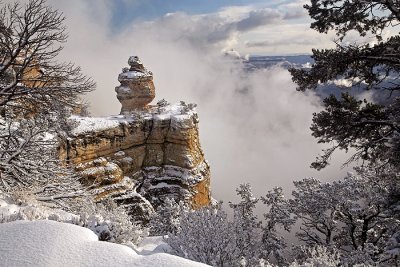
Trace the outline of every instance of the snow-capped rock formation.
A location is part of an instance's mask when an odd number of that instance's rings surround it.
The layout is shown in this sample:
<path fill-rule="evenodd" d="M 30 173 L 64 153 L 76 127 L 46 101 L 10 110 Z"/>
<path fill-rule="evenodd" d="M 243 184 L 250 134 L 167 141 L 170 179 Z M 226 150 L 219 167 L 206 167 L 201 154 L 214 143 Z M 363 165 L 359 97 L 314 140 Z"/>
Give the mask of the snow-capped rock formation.
<path fill-rule="evenodd" d="M 66 162 L 74 164 L 76 169 L 83 175 L 83 181 L 88 185 L 97 185 L 95 191 L 98 201 L 111 196 L 118 202 L 128 208 L 129 212 L 139 220 L 145 221 L 152 209 L 158 205 L 166 198 L 173 198 L 178 201 L 183 200 L 194 208 L 210 205 L 210 171 L 199 141 L 198 116 L 195 110 L 196 105 L 181 103 L 172 105 L 161 99 L 156 105 L 148 106 L 144 109 L 128 112 L 123 103 L 124 115 L 111 116 L 107 118 L 75 117 L 70 118 L 78 125 L 70 133 L 69 137 L 61 141 L 60 148 L 60 158 Z M 141 65 L 136 66 L 138 61 L 131 57 L 129 61 L 131 66 L 131 71 L 136 71 Z"/>
<path fill-rule="evenodd" d="M 122 103 L 121 114 L 122 114 L 137 110 L 141 110 L 145 109 L 148 104 L 155 98 L 155 88 L 153 82 L 153 74 L 145 68 L 137 56 L 131 56 L 128 61 L 130 68 L 123 68 L 121 73 L 118 75 L 118 81 L 122 84 L 114 89 L 117 93 L 117 99 Z"/>

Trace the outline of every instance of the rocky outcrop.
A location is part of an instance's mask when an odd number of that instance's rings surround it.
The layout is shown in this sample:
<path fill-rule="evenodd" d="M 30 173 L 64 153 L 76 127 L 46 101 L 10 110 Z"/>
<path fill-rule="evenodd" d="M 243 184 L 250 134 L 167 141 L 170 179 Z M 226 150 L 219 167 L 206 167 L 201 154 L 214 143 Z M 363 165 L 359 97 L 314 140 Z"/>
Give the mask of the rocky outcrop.
<path fill-rule="evenodd" d="M 210 169 L 200 145 L 199 139 L 198 116 L 195 110 L 195 105 L 182 102 L 171 106 L 164 99 L 152 106 L 148 105 L 154 97 L 154 86 L 152 80 L 152 73 L 146 70 L 137 57 L 130 57 L 128 62 L 131 69 L 124 68 L 118 79 L 122 84 L 116 88 L 118 98 L 122 104 L 121 115 L 102 118 L 71 116 L 71 124 L 75 126 L 68 136 L 60 141 L 59 154 L 61 160 L 75 167 L 82 177 L 82 183 L 91 188 L 99 202 L 107 198 L 112 198 L 118 203 L 126 208 L 136 221 L 147 222 L 153 210 L 167 198 L 174 198 L 177 202 L 182 200 L 194 208 L 210 205 Z"/>
<path fill-rule="evenodd" d="M 115 90 L 117 93 L 117 99 L 121 102 L 122 106 L 120 114 L 128 113 L 133 111 L 145 109 L 148 104 L 155 98 L 155 88 L 153 82 L 153 74 L 145 68 L 137 56 L 131 56 L 128 61 L 130 68 L 123 68 L 122 73 L 119 74 L 118 79 L 121 85 L 116 87 Z"/>
<path fill-rule="evenodd" d="M 144 205 L 158 206 L 166 198 L 173 198 L 177 200 L 184 200 L 194 208 L 210 204 L 210 171 L 199 141 L 198 118 L 193 105 L 182 103 L 170 106 L 161 100 L 157 106 L 149 107 L 147 111 L 139 112 L 124 116 L 120 115 L 107 118 L 97 118 L 71 117 L 78 125 L 60 145 L 60 156 L 63 161 L 74 165 L 77 171 L 81 173 L 83 182 L 89 186 L 94 185 L 97 199 L 101 200 L 107 197 L 112 197 L 125 205 L 134 203 L 131 213 L 137 216 L 137 204 Z"/>

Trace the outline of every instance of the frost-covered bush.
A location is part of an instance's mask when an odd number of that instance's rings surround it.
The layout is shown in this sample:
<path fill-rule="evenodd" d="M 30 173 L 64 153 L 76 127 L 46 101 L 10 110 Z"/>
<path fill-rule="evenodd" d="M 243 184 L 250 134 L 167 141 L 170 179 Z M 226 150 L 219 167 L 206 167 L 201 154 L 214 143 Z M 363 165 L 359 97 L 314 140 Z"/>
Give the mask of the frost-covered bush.
<path fill-rule="evenodd" d="M 38 204 L 35 196 L 32 189 L 28 190 L 27 189 L 23 190 L 19 189 L 21 190 L 14 190 L 3 195 L 2 198 L 5 202 L 7 199 L 7 202 L 22 206 L 29 205 Z"/>
<path fill-rule="evenodd" d="M 237 254 L 234 237 L 234 232 L 232 223 L 228 220 L 227 215 L 222 209 L 220 204 L 216 207 L 204 208 L 194 211 L 184 212 L 181 217 L 179 231 L 175 234 L 170 234 L 166 240 L 171 247 L 174 254 L 196 261 L 205 263 L 214 266 L 235 266 L 234 261 L 239 259 L 234 258 Z"/>
<path fill-rule="evenodd" d="M 119 206 L 113 201 L 107 201 L 104 203 L 99 203 L 94 206 L 94 210 L 81 213 L 81 214 L 78 220 L 73 223 L 90 229 L 98 235 L 99 239 L 98 240 L 130 245 L 137 245 L 142 239 L 144 237 L 148 235 L 148 230 L 138 224 L 131 221 L 130 217 L 124 208 Z"/>
<path fill-rule="evenodd" d="M 42 186 L 33 185 L 28 188 L 24 188 L 16 189 L 6 193 L 3 198 L 7 198 L 9 202 L 21 206 L 35 206 L 44 209 L 46 208 L 56 210 L 60 209 L 73 214 L 77 214 L 81 211 L 90 209 L 94 204 L 94 199 L 92 195 L 85 191 L 79 181 L 70 182 L 69 177 L 63 181 L 57 184 L 49 184 Z M 63 183 L 69 184 L 64 187 Z"/>
<path fill-rule="evenodd" d="M 4 195 L 0 197 L 0 223 L 5 223 L 20 220 L 27 220 L 31 221 L 36 220 L 51 220 L 70 223 L 76 220 L 79 216 L 58 209 L 54 209 L 44 205 L 22 192 L 21 194 L 11 195 Z"/>
<path fill-rule="evenodd" d="M 88 228 L 97 234 L 100 240 L 129 245 L 135 245 L 139 243 L 144 236 L 147 236 L 148 230 L 143 228 L 139 225 L 131 221 L 130 218 L 123 207 L 119 207 L 112 201 L 108 201 L 100 204 L 86 205 L 79 215 L 69 213 L 59 209 L 54 209 L 45 206 L 40 202 L 33 200 L 27 203 L 27 199 L 19 198 L 20 202 L 16 202 L 11 198 L 0 198 L 0 223 L 10 222 L 20 220 L 52 220 L 61 222 L 74 224 Z"/>
<path fill-rule="evenodd" d="M 31 207 L 28 206 L 17 210 L 11 211 L 7 213 L 0 213 L 0 223 L 4 223 L 21 220 L 31 220 L 29 221 L 36 220 L 43 220 L 48 219 L 49 215 L 45 212 L 40 209 L 30 206 Z"/>
<path fill-rule="evenodd" d="M 389 239 L 385 248 L 385 253 L 382 258 L 381 261 L 385 263 L 391 264 L 395 266 L 399 266 L 400 264 L 400 232 L 397 232 Z"/>
<path fill-rule="evenodd" d="M 288 266 L 291 267 L 334 267 L 341 266 L 340 253 L 334 248 L 330 248 L 323 246 L 318 246 L 310 247 L 302 246 L 297 248 L 297 252 L 298 254 L 295 261 Z"/>
<path fill-rule="evenodd" d="M 194 211 L 183 212 L 181 216 L 177 233 L 170 233 L 166 241 L 172 248 L 176 255 L 215 266 L 272 266 L 267 262 L 275 262 L 281 265 L 285 263 L 284 250 L 286 245 L 277 230 L 279 226 L 289 230 L 292 221 L 279 207 L 286 203 L 280 191 L 269 192 L 262 200 L 269 208 L 269 211 L 264 214 L 265 222 L 260 221 L 255 213 L 255 209 L 260 199 L 253 196 L 250 185 L 242 183 L 236 191 L 241 200 L 237 203 L 230 203 L 230 207 L 233 211 L 233 217 L 229 218 L 226 213 L 222 209 L 222 204 L 201 209 Z"/>
<path fill-rule="evenodd" d="M 292 193 L 293 198 L 288 200 L 287 209 L 301 225 L 300 230 L 295 233 L 299 240 L 311 247 L 318 245 L 323 245 L 327 247 L 336 247 L 342 253 L 342 263 L 351 266 L 358 264 L 376 264 L 380 262 L 387 242 L 394 233 L 400 229 L 399 213 L 397 207 L 399 203 L 399 174 L 389 168 L 377 170 L 368 168 L 356 168 L 356 174 L 349 173 L 344 179 L 328 183 L 324 183 L 316 179 L 310 178 L 294 182 L 295 189 Z"/>
<path fill-rule="evenodd" d="M 185 204 L 185 203 L 181 201 L 178 204 L 174 199 L 166 198 L 162 204 L 162 205 L 158 206 L 155 212 L 150 219 L 149 226 L 151 236 L 152 235 L 166 235 L 171 232 L 172 234 L 176 233 L 179 227 L 181 214 L 189 209 Z"/>
<path fill-rule="evenodd" d="M 381 254 L 381 252 L 379 248 L 370 243 L 366 243 L 363 249 L 361 247 L 356 250 L 354 250 L 347 254 L 343 253 L 342 258 L 341 260 L 343 265 L 348 266 L 372 266 L 376 265 L 379 260 L 379 256 L 377 255 Z"/>

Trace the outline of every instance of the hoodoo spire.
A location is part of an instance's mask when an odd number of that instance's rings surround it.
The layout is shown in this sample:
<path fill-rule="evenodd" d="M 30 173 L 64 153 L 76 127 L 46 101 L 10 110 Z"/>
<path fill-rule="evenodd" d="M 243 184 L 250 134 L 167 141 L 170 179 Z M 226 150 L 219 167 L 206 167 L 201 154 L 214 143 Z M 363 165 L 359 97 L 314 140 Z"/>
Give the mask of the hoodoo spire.
<path fill-rule="evenodd" d="M 143 65 L 140 60 L 137 56 L 131 56 L 128 61 L 130 68 L 126 67 L 122 69 L 122 73 L 119 74 L 118 79 L 120 85 L 115 88 L 117 95 L 118 100 L 121 102 L 122 106 L 121 110 L 121 114 L 127 113 L 138 110 L 145 110 L 147 106 L 155 97 L 155 88 L 153 82 L 153 76 L 152 72 L 147 70 Z"/>

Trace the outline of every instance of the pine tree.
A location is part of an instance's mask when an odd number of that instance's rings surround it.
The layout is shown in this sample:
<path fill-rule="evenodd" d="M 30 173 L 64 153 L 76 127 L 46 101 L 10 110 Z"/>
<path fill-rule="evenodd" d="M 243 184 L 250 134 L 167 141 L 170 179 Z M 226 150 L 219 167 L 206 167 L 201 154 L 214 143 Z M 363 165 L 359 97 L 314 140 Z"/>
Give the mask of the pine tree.
<path fill-rule="evenodd" d="M 400 64 L 400 56 L 398 52 L 400 44 L 400 36 L 396 34 L 384 39 L 384 34 L 392 27 L 400 23 L 400 5 L 398 1 L 387 1 L 380 0 L 366 1 L 312 0 L 310 5 L 304 5 L 313 21 L 310 27 L 322 33 L 334 31 L 338 37 L 336 48 L 332 49 L 313 50 L 313 58 L 315 62 L 310 69 L 290 69 L 293 81 L 297 83 L 299 90 L 315 89 L 320 85 L 336 79 L 346 79 L 356 86 L 388 96 L 383 103 L 372 103 L 365 101 L 357 101 L 354 96 L 343 94 L 341 99 L 331 96 L 324 101 L 325 110 L 319 113 L 314 114 L 312 129 L 314 135 L 320 143 L 332 144 L 311 166 L 317 169 L 326 167 L 333 152 L 338 149 L 348 150 L 352 147 L 357 151 L 348 161 L 361 160 L 374 164 L 391 164 L 397 168 L 400 166 L 399 139 L 399 100 L 395 97 L 398 93 L 400 88 L 399 78 Z M 363 44 L 342 42 L 348 34 L 355 31 L 359 33 L 361 39 L 365 40 Z"/>
<path fill-rule="evenodd" d="M 259 198 L 254 197 L 249 183 L 245 184 L 240 184 L 236 190 L 237 194 L 240 198 L 240 203 L 230 203 L 229 205 L 233 210 L 233 218 L 232 223 L 234 232 L 236 252 L 235 258 L 242 259 L 242 266 L 254 266 L 259 262 L 262 257 L 262 246 L 261 237 L 262 235 L 261 222 L 255 213 L 255 208 L 259 201 Z"/>
<path fill-rule="evenodd" d="M 278 265 L 283 265 L 286 261 L 285 253 L 286 243 L 280 232 L 283 230 L 289 232 L 295 221 L 292 217 L 290 211 L 287 199 L 285 199 L 282 188 L 277 187 L 272 190 L 267 192 L 266 196 L 261 198 L 262 202 L 267 205 L 268 211 L 264 213 L 265 225 L 263 228 L 262 243 L 263 254 L 265 259 L 274 260 L 280 264 Z"/>

